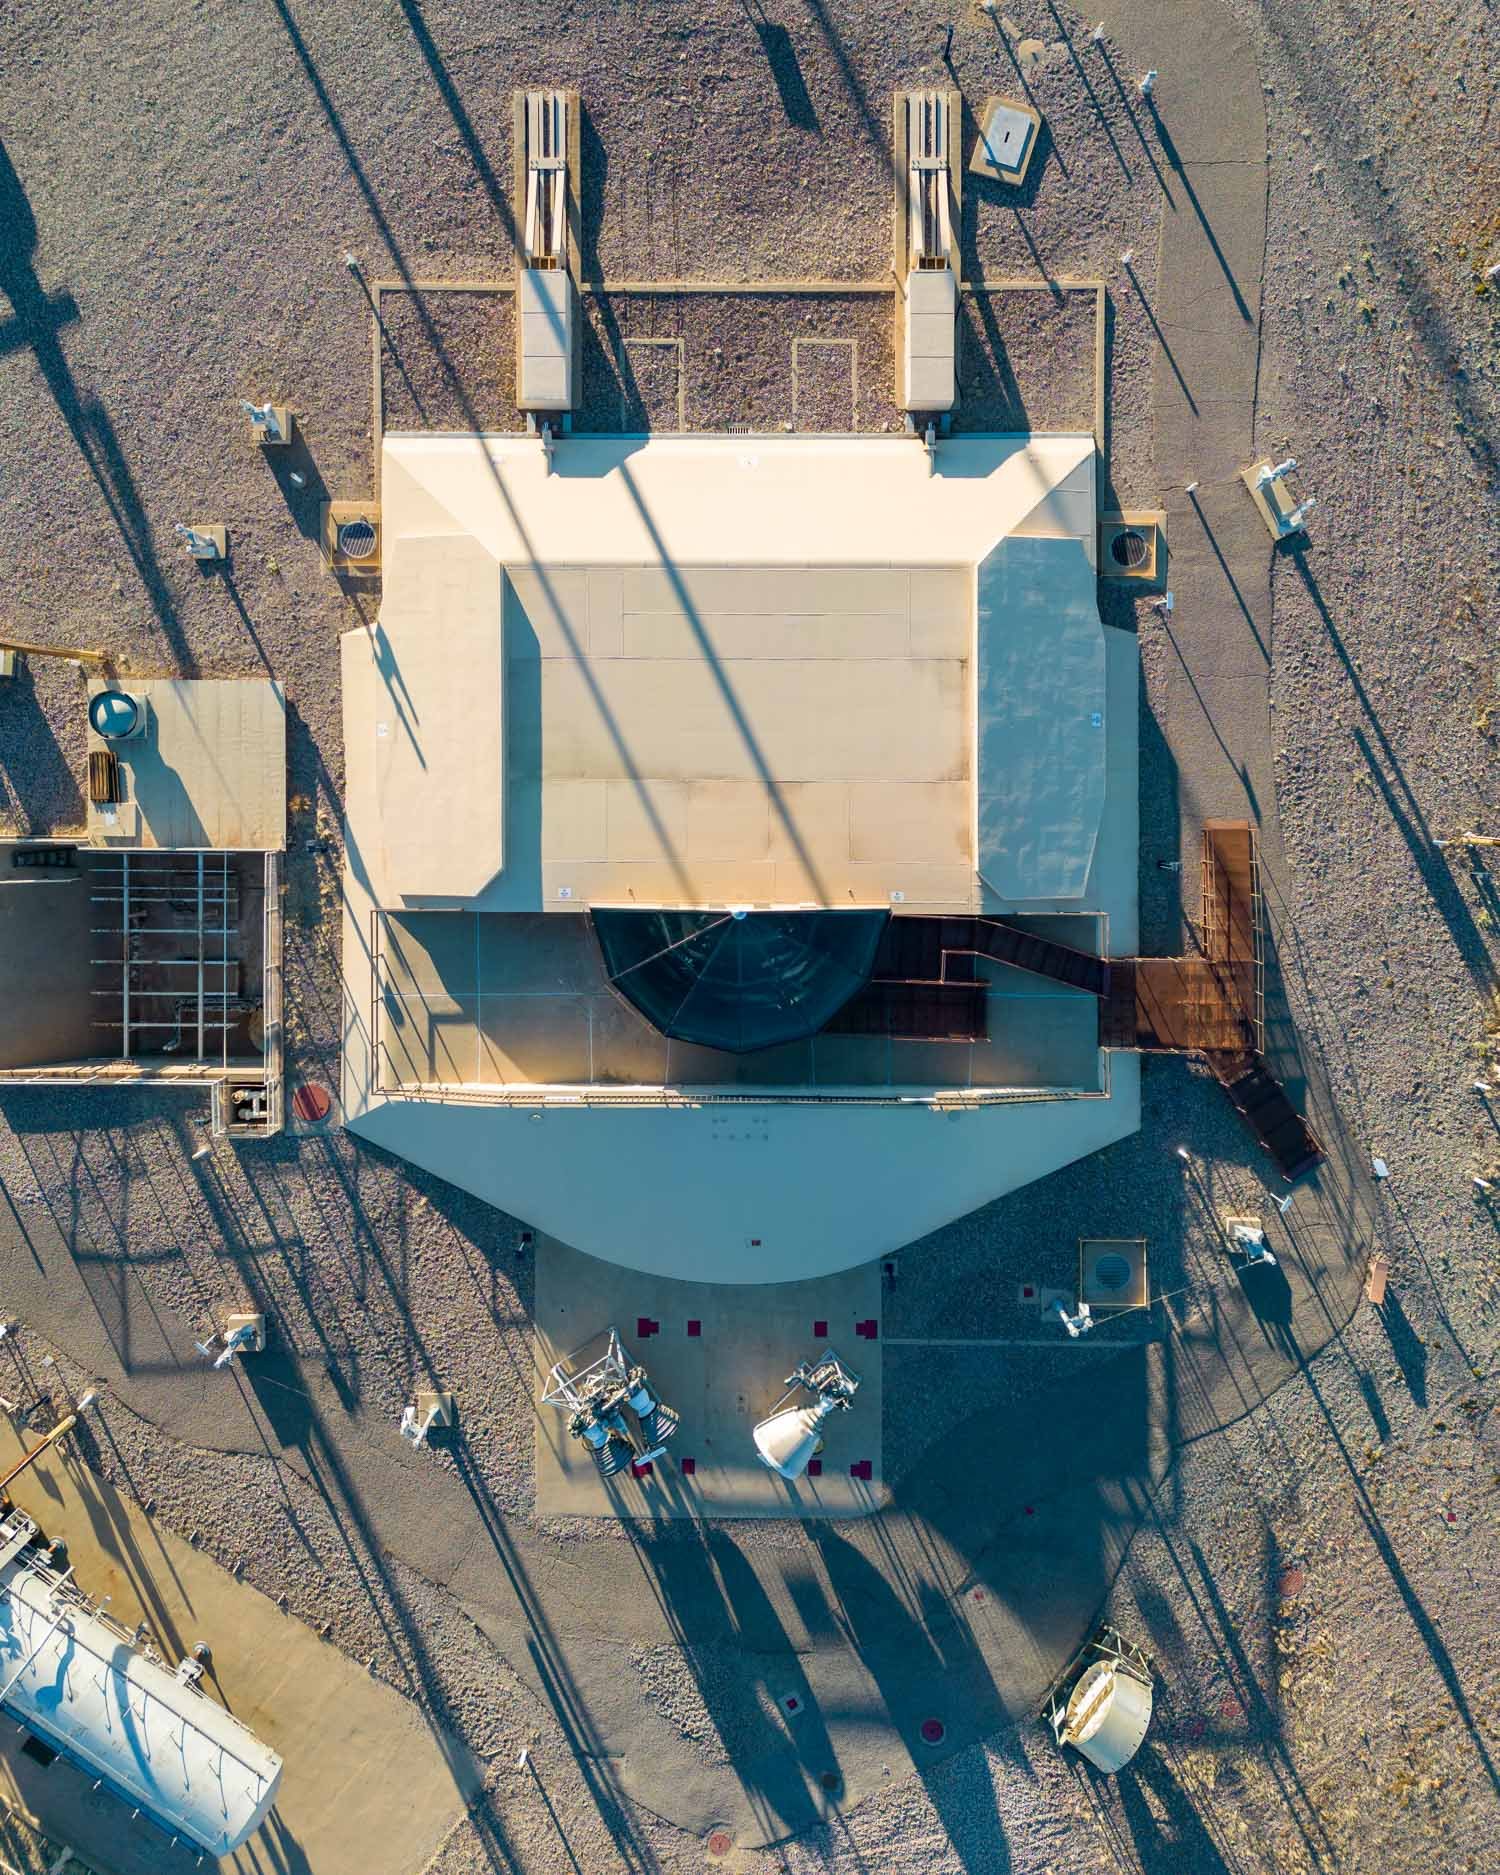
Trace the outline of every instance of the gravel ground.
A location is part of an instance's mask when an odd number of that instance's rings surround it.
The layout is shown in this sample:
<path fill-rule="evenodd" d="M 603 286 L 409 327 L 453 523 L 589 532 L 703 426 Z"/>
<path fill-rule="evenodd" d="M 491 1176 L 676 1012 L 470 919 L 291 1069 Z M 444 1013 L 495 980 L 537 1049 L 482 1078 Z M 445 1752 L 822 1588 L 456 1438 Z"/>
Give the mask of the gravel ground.
<path fill-rule="evenodd" d="M 1487 1869 L 1496 1866 L 1500 1685 L 1494 1642 L 1496 1215 L 1469 1180 L 1500 1165 L 1500 1132 L 1469 1088 L 1488 1048 L 1500 1072 L 1493 882 L 1428 844 L 1494 811 L 1497 375 L 1500 298 L 1482 279 L 1500 247 L 1493 131 L 1497 61 L 1476 0 L 1413 19 L 1384 0 L 1355 14 L 1331 0 L 1219 0 L 1251 36 L 1265 84 L 1272 160 L 1258 439 L 1294 449 L 1320 502 L 1310 551 L 1275 563 L 1273 693 L 1282 833 L 1296 882 L 1289 997 L 1356 1141 L 1392 1160 L 1382 1223 L 1399 1245 L 1393 1292 L 1256 1412 L 1180 1457 L 1116 1586 L 1110 1611 L 1163 1665 L 1163 1713 L 1135 1776 L 1099 1784 L 1027 1726 L 929 1768 L 782 1850 L 722 1864 L 759 1870 L 1218 1871 Z M 292 703 L 288 988 L 292 1070 L 336 1079 L 340 748 L 336 637 L 371 607 L 325 578 L 316 549 L 317 501 L 371 488 L 370 308 L 342 253 L 379 278 L 503 278 L 512 258 L 509 88 L 540 78 L 585 92 L 585 267 L 592 278 L 877 278 L 889 262 L 888 92 L 896 82 L 943 82 L 944 17 L 936 9 L 631 5 L 292 4 L 225 13 L 181 0 L 23 0 L 0 19 L 7 92 L 0 180 L 0 566 L 5 620 L 22 638 L 107 647 L 131 670 L 278 675 Z M 248 1150 L 209 1180 L 184 1175 L 191 1111 L 176 1100 L 81 1093 L 6 1097 L 0 1171 L 13 1204 L 44 1204 L 91 1251 L 101 1312 L 136 1299 L 200 1329 L 235 1268 L 249 1262 L 291 1347 L 321 1355 L 371 1414 L 391 1417 L 427 1361 L 486 1407 L 464 1426 L 494 1503 L 519 1520 L 530 1515 L 528 1293 L 517 1225 L 340 1136 Z M 178 1448 L 116 1401 L 92 1462 L 450 1724 L 490 1766 L 490 1800 L 439 1853 L 432 1872 L 702 1869 L 703 1845 L 613 1797 L 607 1764 L 582 1775 L 559 1726 L 453 1600 L 333 1513 L 339 1495 L 276 1459 Z M 951 66 L 971 112 L 990 91 L 1030 91 L 1050 128 L 1022 193 L 965 178 L 964 268 L 971 279 L 1116 277 L 1132 247 L 1140 292 L 1111 295 L 1109 460 L 1116 500 L 1154 503 L 1149 425 L 1158 199 L 1122 52 L 1095 63 L 1078 13 L 1042 6 L 955 20 Z M 1150 1064 L 1144 1135 L 903 1252 L 888 1332 L 1007 1333 L 1015 1279 L 1065 1272 L 1081 1232 L 1150 1220 L 1156 1287 L 1194 1280 L 1208 1237 L 1159 1148 L 1185 1128 L 1225 1194 L 1252 1193 L 1258 1166 L 1214 1089 L 1182 1065 Z M 826 347 L 792 412 L 787 354 L 795 334 L 857 339 L 862 426 L 889 422 L 887 344 L 854 297 L 821 309 L 728 299 L 623 303 L 626 335 L 687 338 L 721 369 L 689 382 L 690 422 L 836 424 L 849 386 Z M 386 424 L 515 426 L 505 295 L 383 294 Z M 64 831 L 81 820 L 82 684 L 72 668 L 35 661 L 0 691 L 0 816 L 16 831 Z M 999 337 L 965 326 L 966 406 L 1076 424 L 1088 295 L 1002 297 Z M 708 1765 L 725 1755 L 734 1663 L 653 1648 L 625 1661 L 643 1699 Z M 1175 852 L 1185 800 L 1154 719 L 1170 645 L 1143 624 L 1143 852 Z M 290 401 L 303 441 L 280 467 L 246 441 L 239 396 Z M 174 546 L 174 520 L 229 524 L 230 572 L 205 578 Z M 1171 879 L 1145 868 L 1142 936 L 1172 950 L 1182 917 Z M 997 1408 L 1052 1374 L 941 1365 Z M 894 1478 L 946 1424 L 929 1395 L 925 1427 L 894 1414 L 885 1436 Z M 640 410 L 655 424 L 678 389 L 658 355 L 637 368 Z M 600 424 L 625 421 L 601 346 Z"/>
<path fill-rule="evenodd" d="M 888 294 L 757 295 L 661 292 L 585 293 L 581 345 L 581 389 L 575 427 L 588 433 L 726 429 L 890 432 L 902 429 L 905 417 L 896 404 L 891 298 Z M 1094 416 L 1094 292 L 1059 288 L 967 294 L 962 303 L 958 367 L 960 398 L 954 428 L 984 431 L 1091 429 Z M 384 430 L 519 430 L 525 423 L 513 400 L 514 307 L 511 294 L 425 288 L 419 292 L 386 289 L 380 298 Z"/>

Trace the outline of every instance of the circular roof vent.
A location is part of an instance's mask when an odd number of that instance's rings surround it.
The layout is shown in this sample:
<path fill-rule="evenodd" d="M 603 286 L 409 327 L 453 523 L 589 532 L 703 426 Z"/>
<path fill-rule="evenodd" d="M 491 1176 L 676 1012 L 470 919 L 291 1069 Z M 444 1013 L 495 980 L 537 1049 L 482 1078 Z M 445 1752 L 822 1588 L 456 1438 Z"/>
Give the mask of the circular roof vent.
<path fill-rule="evenodd" d="M 347 560 L 356 562 L 368 559 L 374 555 L 377 544 L 377 532 L 374 524 L 369 519 L 361 517 L 340 523 L 337 532 L 337 547 L 339 555 Z"/>
<path fill-rule="evenodd" d="M 1115 562 L 1121 567 L 1132 570 L 1144 566 L 1149 556 L 1149 545 L 1145 536 L 1136 529 L 1122 529 L 1110 540 L 1110 553 Z"/>
<path fill-rule="evenodd" d="M 1130 1262 L 1123 1256 L 1116 1253 L 1109 1253 L 1099 1258 L 1094 1267 L 1094 1281 L 1099 1287 L 1112 1292 L 1122 1291 L 1130 1284 L 1133 1272 Z"/>
<path fill-rule="evenodd" d="M 127 739 L 143 733 L 145 721 L 145 706 L 141 699 L 122 691 L 106 690 L 97 693 L 91 700 L 88 707 L 89 723 L 97 734 L 110 742 Z"/>

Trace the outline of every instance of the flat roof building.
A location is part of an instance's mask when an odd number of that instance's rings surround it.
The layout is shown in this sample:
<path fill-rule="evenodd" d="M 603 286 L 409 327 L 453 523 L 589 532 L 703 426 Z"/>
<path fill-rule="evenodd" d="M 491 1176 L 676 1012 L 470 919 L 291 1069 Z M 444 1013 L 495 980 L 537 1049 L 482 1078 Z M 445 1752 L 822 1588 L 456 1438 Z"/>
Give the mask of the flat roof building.
<path fill-rule="evenodd" d="M 1100 1050 L 1098 957 L 1136 949 L 1136 640 L 1101 624 L 1095 599 L 1095 441 L 1070 435 L 953 437 L 929 452 L 911 438 L 705 435 L 658 437 L 387 436 L 382 457 L 380 622 L 343 640 L 347 824 L 345 1120 L 354 1130 L 595 1254 L 665 1272 L 766 1281 L 859 1262 L 1135 1128 L 1139 1062 Z"/>

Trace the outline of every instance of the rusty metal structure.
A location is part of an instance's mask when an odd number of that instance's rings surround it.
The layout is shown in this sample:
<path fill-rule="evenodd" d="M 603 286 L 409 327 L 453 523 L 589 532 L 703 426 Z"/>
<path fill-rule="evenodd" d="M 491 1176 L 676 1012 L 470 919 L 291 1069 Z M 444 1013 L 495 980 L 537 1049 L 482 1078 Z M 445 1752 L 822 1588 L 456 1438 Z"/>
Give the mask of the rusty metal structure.
<path fill-rule="evenodd" d="M 1258 848 L 1253 826 L 1247 821 L 1209 820 L 1203 824 L 1201 858 L 1201 894 L 1197 953 L 1177 958 L 1112 959 L 1108 992 L 1101 1014 L 1101 1036 L 1104 1046 L 1202 1056 L 1247 1124 L 1289 1182 L 1314 1167 L 1324 1155 L 1320 1143 L 1266 1063 L 1264 1000 L 1264 907 Z"/>

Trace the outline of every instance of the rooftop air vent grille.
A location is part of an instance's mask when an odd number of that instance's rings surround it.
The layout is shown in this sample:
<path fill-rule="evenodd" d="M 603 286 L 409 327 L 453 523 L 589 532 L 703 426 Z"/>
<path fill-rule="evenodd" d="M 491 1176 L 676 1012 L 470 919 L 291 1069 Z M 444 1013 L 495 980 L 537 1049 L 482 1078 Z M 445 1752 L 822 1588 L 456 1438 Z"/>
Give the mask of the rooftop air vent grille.
<path fill-rule="evenodd" d="M 347 578 L 367 578 L 379 576 L 381 568 L 381 530 L 379 505 L 368 501 L 350 500 L 324 504 L 322 523 L 322 537 L 324 552 L 331 570 Z"/>
<path fill-rule="evenodd" d="M 356 562 L 367 560 L 374 555 L 379 540 L 374 524 L 364 517 L 340 523 L 337 534 L 337 550 L 343 558 Z"/>

